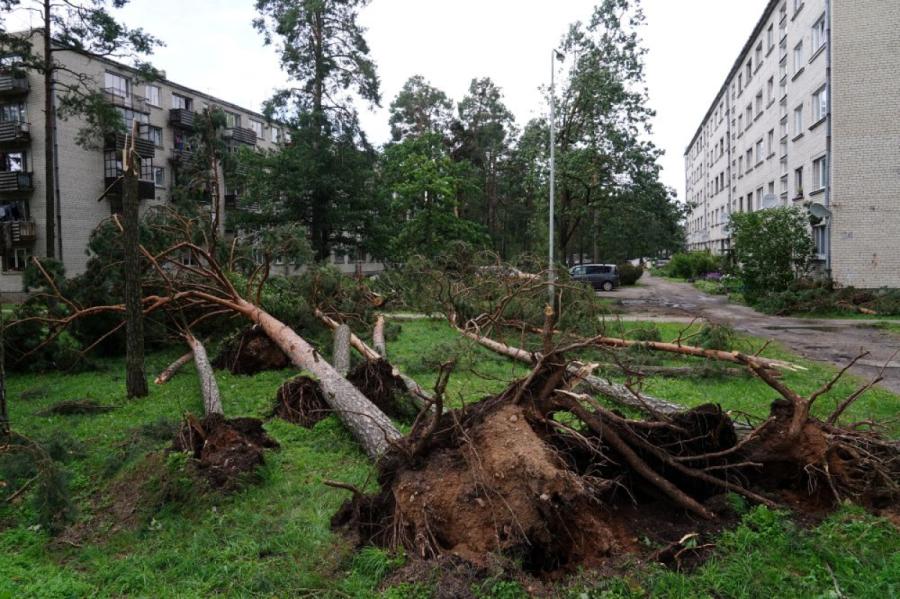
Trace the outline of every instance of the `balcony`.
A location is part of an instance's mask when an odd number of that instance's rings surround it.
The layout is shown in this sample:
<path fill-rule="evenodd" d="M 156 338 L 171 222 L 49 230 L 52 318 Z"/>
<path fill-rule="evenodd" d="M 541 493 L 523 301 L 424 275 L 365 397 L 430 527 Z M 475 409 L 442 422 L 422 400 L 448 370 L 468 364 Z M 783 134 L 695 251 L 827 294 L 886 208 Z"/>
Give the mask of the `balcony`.
<path fill-rule="evenodd" d="M 112 105 L 129 109 L 140 112 L 148 112 L 146 99 L 140 96 L 133 94 L 123 95 L 119 90 L 105 89 L 103 91 L 106 101 Z"/>
<path fill-rule="evenodd" d="M 255 145 L 257 140 L 256 134 L 253 130 L 239 127 L 237 127 L 225 130 L 225 138 L 231 140 L 232 142 L 250 145 Z"/>
<path fill-rule="evenodd" d="M 24 193 L 33 191 L 33 186 L 32 173 L 28 172 L 0 172 L 0 193 Z"/>
<path fill-rule="evenodd" d="M 13 121 L 11 122 L 0 122 L 0 144 L 5 145 L 27 143 L 30 139 L 30 124 Z"/>
<path fill-rule="evenodd" d="M 104 149 L 106 151 L 123 151 L 125 147 L 126 134 L 120 132 L 106 135 Z M 139 156 L 143 158 L 150 158 L 154 157 L 156 148 L 153 142 L 139 137 L 136 141 L 135 147 Z"/>
<path fill-rule="evenodd" d="M 110 198 L 112 205 L 121 207 L 121 198 L 123 190 L 124 179 L 120 177 L 105 177 L 106 196 Z M 156 190 L 154 181 L 146 180 L 138 180 L 138 200 L 145 200 L 154 199 Z"/>
<path fill-rule="evenodd" d="M 30 220 L 19 220 L 3 223 L 7 228 L 5 233 L 8 234 L 12 245 L 28 245 L 34 243 L 37 237 L 37 230 L 35 222 Z"/>
<path fill-rule="evenodd" d="M 0 73 L 0 96 L 14 96 L 27 94 L 30 90 L 29 81 L 24 73 Z"/>
<path fill-rule="evenodd" d="M 169 159 L 173 164 L 186 164 L 192 162 L 194 155 L 194 151 L 187 148 L 172 148 L 172 154 Z"/>
<path fill-rule="evenodd" d="M 190 130 L 192 130 L 194 126 L 194 118 L 195 114 L 193 111 L 185 109 L 171 109 L 169 115 L 169 124 L 174 127 Z"/>

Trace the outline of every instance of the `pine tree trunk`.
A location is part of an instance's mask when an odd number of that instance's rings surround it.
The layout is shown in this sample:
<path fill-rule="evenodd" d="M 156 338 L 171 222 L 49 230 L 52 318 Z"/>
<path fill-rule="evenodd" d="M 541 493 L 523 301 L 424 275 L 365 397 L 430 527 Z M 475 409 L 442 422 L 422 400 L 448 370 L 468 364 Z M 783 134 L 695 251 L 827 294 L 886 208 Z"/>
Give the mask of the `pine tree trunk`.
<path fill-rule="evenodd" d="M 342 376 L 346 377 L 350 370 L 350 349 L 351 329 L 345 324 L 339 326 L 334 332 L 333 361 L 335 370 Z"/>
<path fill-rule="evenodd" d="M 155 380 L 155 384 L 160 385 L 166 384 L 181 368 L 193 359 L 193 352 L 190 351 L 180 357 L 160 373 Z"/>
<path fill-rule="evenodd" d="M 132 132 L 132 148 L 126 148 L 126 157 L 123 186 L 123 230 L 126 324 L 126 389 L 128 398 L 148 396 L 149 391 L 144 366 L 144 339 L 140 257 L 138 179 L 140 164 L 133 150 L 134 139 L 137 129 L 136 122 Z"/>
<path fill-rule="evenodd" d="M 201 342 L 188 333 L 186 340 L 192 351 L 196 367 L 200 381 L 201 389 L 204 405 L 204 411 L 206 416 L 215 415 L 224 415 L 218 386 L 205 348 Z"/>
<path fill-rule="evenodd" d="M 240 300 L 237 307 L 242 314 L 260 327 L 285 353 L 295 366 L 313 374 L 319 382 L 327 403 L 337 414 L 363 448 L 369 457 L 376 459 L 388 450 L 391 444 L 402 436 L 390 419 L 319 355 L 313 347 L 286 325 L 256 306 L 244 300 Z"/>
<path fill-rule="evenodd" d="M 379 314 L 376 319 L 373 334 L 373 345 L 375 350 L 382 358 L 387 359 L 386 343 L 384 330 L 385 324 L 385 320 L 384 316 Z"/>

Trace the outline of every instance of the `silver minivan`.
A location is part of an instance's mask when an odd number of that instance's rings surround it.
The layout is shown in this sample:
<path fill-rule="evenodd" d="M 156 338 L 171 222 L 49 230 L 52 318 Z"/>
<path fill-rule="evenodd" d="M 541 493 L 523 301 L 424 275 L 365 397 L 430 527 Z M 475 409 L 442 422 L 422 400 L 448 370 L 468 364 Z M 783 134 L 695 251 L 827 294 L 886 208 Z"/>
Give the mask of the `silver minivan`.
<path fill-rule="evenodd" d="M 570 274 L 574 280 L 582 282 L 590 283 L 594 289 L 606 291 L 611 291 L 620 285 L 618 269 L 616 265 L 604 264 L 584 264 L 575 266 L 570 269 Z"/>

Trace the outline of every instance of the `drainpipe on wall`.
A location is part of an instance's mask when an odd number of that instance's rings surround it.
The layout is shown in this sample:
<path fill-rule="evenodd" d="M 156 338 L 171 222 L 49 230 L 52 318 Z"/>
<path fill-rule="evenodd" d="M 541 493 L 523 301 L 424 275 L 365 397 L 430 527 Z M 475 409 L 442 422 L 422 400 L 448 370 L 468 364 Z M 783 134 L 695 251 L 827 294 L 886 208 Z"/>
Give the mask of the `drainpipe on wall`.
<path fill-rule="evenodd" d="M 62 226 L 61 203 L 59 159 L 58 128 L 56 108 L 56 103 L 55 80 L 52 82 L 51 93 L 52 119 L 54 120 L 53 135 L 53 142 L 55 190 L 56 218 L 56 231 L 57 257 L 60 263 L 64 264 L 64 259 L 62 245 Z"/>
<path fill-rule="evenodd" d="M 831 21 L 832 17 L 831 0 L 825 0 L 825 20 L 827 29 L 826 34 L 827 43 L 826 52 L 826 79 L 827 101 L 826 134 L 826 150 L 828 173 L 828 177 L 825 192 L 825 207 L 830 210 L 830 205 L 833 173 L 832 138 L 832 108 L 833 104 L 832 71 L 832 30 Z M 833 214 L 829 219 L 825 230 L 827 247 L 826 260 L 826 273 L 830 279 L 832 273 L 832 242 Z"/>

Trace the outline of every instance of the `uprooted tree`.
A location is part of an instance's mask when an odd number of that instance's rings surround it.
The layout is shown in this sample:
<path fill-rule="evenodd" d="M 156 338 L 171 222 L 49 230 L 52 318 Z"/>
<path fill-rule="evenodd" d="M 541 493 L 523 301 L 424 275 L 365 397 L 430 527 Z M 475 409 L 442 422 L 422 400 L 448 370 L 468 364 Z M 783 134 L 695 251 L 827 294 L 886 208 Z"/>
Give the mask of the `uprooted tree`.
<path fill-rule="evenodd" d="M 662 504 L 675 520 L 686 512 L 697 518 L 714 521 L 722 509 L 711 499 L 732 492 L 755 504 L 784 506 L 790 496 L 829 506 L 848 499 L 875 509 L 894 507 L 900 495 L 900 446 L 861 426 L 840 425 L 840 417 L 874 382 L 861 387 L 824 420 L 811 415 L 810 408 L 833 388 L 841 373 L 808 397 L 800 396 L 771 373 L 778 364 L 755 355 L 731 354 L 729 361 L 740 363 L 779 394 L 766 420 L 739 431 L 728 414 L 712 403 L 687 411 L 644 410 L 652 415 L 646 420 L 634 419 L 577 390 L 593 371 L 592 363 L 574 363 L 572 356 L 604 346 L 603 322 L 589 315 L 589 301 L 576 286 L 560 281 L 559 317 L 546 313 L 541 305 L 545 292 L 539 278 L 501 265 L 487 265 L 467 260 L 457 270 L 416 274 L 420 286 L 433 282 L 433 297 L 419 297 L 455 317 L 463 332 L 484 339 L 499 328 L 513 329 L 541 349 L 529 351 L 527 374 L 497 395 L 458 409 L 449 409 L 444 397 L 453 362 L 442 364 L 434 394 L 421 395 L 422 408 L 408 435 L 403 437 L 387 415 L 321 357 L 307 341 L 256 303 L 265 275 L 236 276 L 231 260 L 220 261 L 186 232 L 183 239 L 156 253 L 141 250 L 148 267 L 147 284 L 154 291 L 143 298 L 144 313 L 165 310 L 187 323 L 187 330 L 209 319 L 238 316 L 257 324 L 299 367 L 315 375 L 328 408 L 342 420 L 369 456 L 377 460 L 379 490 L 368 495 L 351 485 L 336 483 L 354 494 L 334 519 L 335 524 L 352 527 L 363 541 L 406 550 L 426 558 L 452 552 L 476 561 L 495 551 L 518 557 L 526 569 L 536 572 L 593 564 L 631 547 L 632 523 L 615 515 L 615 508 Z M 68 316 L 36 317 L 55 334 L 75 320 L 95 311 L 122 312 L 121 305 L 74 308 Z M 350 344 L 369 359 L 381 356 L 352 334 Z M 615 401 L 622 389 L 608 392 L 591 387 L 599 395 Z M 559 333 L 577 322 L 578 339 Z M 624 391 L 640 401 L 644 396 L 626 386 Z M 315 315 L 331 327 L 332 318 L 324 313 Z"/>

